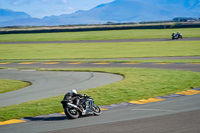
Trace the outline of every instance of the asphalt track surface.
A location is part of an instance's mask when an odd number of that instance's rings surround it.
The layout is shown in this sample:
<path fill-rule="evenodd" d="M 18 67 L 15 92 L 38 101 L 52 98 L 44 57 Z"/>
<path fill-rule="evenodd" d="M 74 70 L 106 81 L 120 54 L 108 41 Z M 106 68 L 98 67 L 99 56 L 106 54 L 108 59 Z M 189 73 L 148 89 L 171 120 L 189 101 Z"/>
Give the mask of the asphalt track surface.
<path fill-rule="evenodd" d="M 2 133 L 34 133 L 38 132 L 61 133 L 68 132 L 72 133 L 81 132 L 88 133 L 97 132 L 115 132 L 119 133 L 123 132 L 138 133 L 199 133 L 200 127 L 199 125 L 200 121 L 200 100 L 200 94 L 188 96 L 173 97 L 163 101 L 141 105 L 136 105 L 122 106 L 103 111 L 102 115 L 97 117 L 92 116 L 84 117 L 74 120 L 68 120 L 64 115 L 56 118 L 51 116 L 47 119 L 34 119 L 30 122 L 1 126 L 0 129 Z M 118 65 L 122 65 L 122 67 L 140 67 L 144 68 L 167 69 L 182 70 L 199 72 L 200 66 L 199 64 L 183 64 L 185 63 L 159 64 L 143 63 L 141 64 L 127 64 L 129 66 L 123 66 L 125 64 L 118 64 Z M 95 64 L 97 68 L 98 67 L 104 67 L 107 65 L 115 65 L 117 68 L 116 64 L 98 64 L 100 65 Z M 60 64 L 54 64 L 52 65 L 46 66 L 46 68 L 57 68 Z M 94 67 L 94 64 L 89 64 L 85 67 Z M 1 70 L 4 71 L 13 71 L 15 72 L 20 70 Z M 20 64 L 8 64 L 14 67 Z M 17 76 L 11 74 L 11 78 Z M 69 66 L 65 64 L 65 65 L 59 67 Z M 29 65 L 30 68 L 34 66 Z M 139 66 L 143 64 L 145 66 Z M 75 67 L 74 65 L 69 67 Z M 44 65 L 42 64 L 36 64 L 39 65 Z"/>
<path fill-rule="evenodd" d="M 86 40 L 70 41 L 38 41 L 30 42 L 32 41 L 26 42 L 0 42 L 0 44 L 43 44 L 47 43 L 45 44 L 54 43 L 97 43 L 112 42 L 146 42 L 161 41 L 199 41 L 200 39 L 200 37 L 195 37 L 191 38 L 185 38 L 177 40 L 173 40 L 168 38 L 161 38 L 145 39 L 120 39 L 104 40 Z"/>
<path fill-rule="evenodd" d="M 107 73 L 87 72 L 68 72 L 46 71 L 24 70 L 11 70 L 3 69 L 1 70 L 0 71 L 0 79 L 11 79 L 25 81 L 30 82 L 33 84 L 32 85 L 25 88 L 10 92 L 2 94 L 0 94 L 0 107 L 16 104 L 20 104 L 21 103 L 35 100 L 40 99 L 62 95 L 63 95 L 68 92 L 72 89 L 76 88 L 78 92 L 79 91 L 104 85 L 119 81 L 123 79 L 123 77 L 119 75 L 116 75 Z"/>
<path fill-rule="evenodd" d="M 144 105 L 128 106 L 124 106 L 104 111 L 101 116 L 82 117 L 75 120 L 68 120 L 64 115 L 56 118 L 49 116 L 49 119 L 33 119 L 32 121 L 23 123 L 1 126 L 0 128 L 2 133 L 33 133 L 40 132 L 59 133 L 63 133 L 67 132 L 72 133 L 77 133 L 81 132 L 88 133 L 98 133 L 107 132 L 111 133 L 115 132 L 119 133 L 123 132 L 136 133 L 193 133 L 199 133 L 200 128 L 199 124 L 200 120 L 200 103 L 199 101 L 200 95 L 194 95 L 190 96 L 185 96 L 177 98 L 172 98 L 164 101 L 146 104 Z"/>
<path fill-rule="evenodd" d="M 27 62 L 23 62 L 25 63 L 14 63 L 4 64 L 0 64 L 0 67 L 6 67 L 13 68 L 11 67 L 18 68 L 45 68 L 43 69 L 52 68 L 100 68 L 109 67 L 113 68 L 114 67 L 127 67 L 144 68 L 148 68 L 161 69 L 165 69 L 178 70 L 193 71 L 200 72 L 200 64 L 198 63 L 80 63 L 72 62 L 74 63 L 58 62 L 51 62 L 47 63 L 43 62 L 37 63 L 27 64 Z M 200 59 L 200 56 L 198 56 L 198 59 Z"/>

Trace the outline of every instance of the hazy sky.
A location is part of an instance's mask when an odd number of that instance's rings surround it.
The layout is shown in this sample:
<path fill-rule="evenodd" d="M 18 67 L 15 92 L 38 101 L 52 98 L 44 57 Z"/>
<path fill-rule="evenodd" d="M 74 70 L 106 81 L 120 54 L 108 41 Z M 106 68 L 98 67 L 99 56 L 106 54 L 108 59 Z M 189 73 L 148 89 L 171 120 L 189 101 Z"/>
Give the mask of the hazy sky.
<path fill-rule="evenodd" d="M 105 3 L 108 3 L 113 1 L 115 0 L 0 0 L 0 8 L 13 10 L 14 11 L 21 11 L 26 13 L 36 18 L 41 18 L 45 16 L 57 15 L 64 14 L 69 14 L 74 12 L 78 10 L 87 10 L 97 6 L 98 5 Z"/>

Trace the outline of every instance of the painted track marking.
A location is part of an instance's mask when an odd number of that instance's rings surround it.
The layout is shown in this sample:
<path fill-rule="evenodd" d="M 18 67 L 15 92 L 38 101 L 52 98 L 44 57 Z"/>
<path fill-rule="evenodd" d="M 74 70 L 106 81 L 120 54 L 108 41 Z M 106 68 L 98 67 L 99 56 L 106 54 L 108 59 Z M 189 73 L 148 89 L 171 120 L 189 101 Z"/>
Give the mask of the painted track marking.
<path fill-rule="evenodd" d="M 5 125 L 19 123 L 25 122 L 27 121 L 16 119 L 11 119 L 13 120 L 9 120 L 1 122 L 0 121 L 0 125 Z"/>
<path fill-rule="evenodd" d="M 155 98 L 150 98 L 148 99 L 143 99 L 136 101 L 130 101 L 129 103 L 139 104 L 143 104 L 155 102 L 166 100 L 167 99 Z"/>

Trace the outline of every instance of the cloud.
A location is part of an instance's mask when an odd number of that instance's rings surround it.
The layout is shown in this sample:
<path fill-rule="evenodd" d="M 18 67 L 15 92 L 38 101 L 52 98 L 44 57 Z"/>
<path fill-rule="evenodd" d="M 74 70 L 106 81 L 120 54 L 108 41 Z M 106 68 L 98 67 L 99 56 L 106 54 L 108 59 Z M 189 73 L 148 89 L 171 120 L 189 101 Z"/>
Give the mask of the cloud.
<path fill-rule="evenodd" d="M 40 0 L 43 2 L 48 2 L 48 0 Z"/>
<path fill-rule="evenodd" d="M 18 5 L 16 6 L 24 5 L 28 5 L 32 3 L 34 1 L 22 0 L 11 0 L 7 3 L 11 3 L 10 4 L 15 6 Z"/>
<path fill-rule="evenodd" d="M 68 0 L 62 0 L 63 3 L 68 3 Z"/>
<path fill-rule="evenodd" d="M 18 5 L 20 2 L 20 0 L 12 0 L 8 2 L 12 5 Z"/>
<path fill-rule="evenodd" d="M 59 4 L 63 4 L 61 5 L 65 4 L 69 4 L 69 0 L 55 0 L 54 3 Z"/>
<path fill-rule="evenodd" d="M 19 3 L 18 1 L 15 1 L 11 4 L 16 5 L 20 4 Z"/>
<path fill-rule="evenodd" d="M 74 11 L 75 9 L 72 7 L 67 7 L 68 10 L 70 10 Z"/>
<path fill-rule="evenodd" d="M 68 0 L 38 0 L 41 1 L 43 3 L 51 3 L 49 2 L 54 3 L 58 3 L 63 4 L 64 2 L 64 4 L 68 3 Z"/>

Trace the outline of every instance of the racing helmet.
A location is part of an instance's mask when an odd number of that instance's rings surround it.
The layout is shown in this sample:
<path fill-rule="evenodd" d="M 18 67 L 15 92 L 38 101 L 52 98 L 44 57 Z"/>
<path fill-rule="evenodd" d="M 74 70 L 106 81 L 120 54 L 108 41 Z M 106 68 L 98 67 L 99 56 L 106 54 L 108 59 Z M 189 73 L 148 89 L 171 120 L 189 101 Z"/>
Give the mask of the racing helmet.
<path fill-rule="evenodd" d="M 77 91 L 74 89 L 73 88 L 70 92 L 70 93 L 74 94 L 72 93 L 77 94 Z"/>

